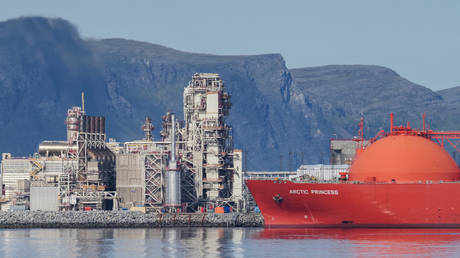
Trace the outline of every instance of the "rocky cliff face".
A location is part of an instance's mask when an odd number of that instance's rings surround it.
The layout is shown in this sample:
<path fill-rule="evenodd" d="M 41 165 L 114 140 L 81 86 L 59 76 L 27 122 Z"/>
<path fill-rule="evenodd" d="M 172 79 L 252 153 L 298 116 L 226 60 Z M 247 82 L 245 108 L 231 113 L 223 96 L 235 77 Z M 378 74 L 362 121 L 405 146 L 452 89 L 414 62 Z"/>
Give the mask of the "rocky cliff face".
<path fill-rule="evenodd" d="M 228 120 L 233 126 L 233 132 L 235 147 L 248 150 L 251 169 L 268 169 L 279 163 L 279 151 L 287 151 L 290 142 L 299 134 L 295 114 L 289 107 L 290 89 L 293 82 L 282 58 L 279 54 L 252 56 L 220 56 L 186 53 L 156 45 L 118 39 L 89 42 L 89 45 L 103 65 L 107 90 L 111 107 L 109 127 L 117 139 L 126 140 L 141 136 L 140 125 L 144 116 L 148 115 L 152 117 L 156 125 L 160 125 L 160 116 L 167 111 L 176 111 L 182 118 L 182 91 L 195 72 L 211 72 L 220 74 L 232 98 L 233 105 Z"/>
<path fill-rule="evenodd" d="M 307 95 L 313 95 L 320 99 L 320 103 L 329 107 L 325 115 L 328 121 L 332 123 L 336 130 L 344 129 L 340 135 L 349 137 L 356 134 L 357 124 L 361 116 L 365 116 L 365 127 L 367 135 L 371 137 L 380 130 L 389 128 L 389 113 L 395 112 L 396 123 L 404 125 L 407 121 L 416 126 L 421 126 L 421 114 L 426 111 L 428 118 L 433 119 L 439 116 L 435 110 L 440 106 L 444 106 L 446 102 L 441 95 L 429 89 L 406 80 L 393 71 L 385 67 L 358 65 L 349 65 L 343 66 L 333 65 L 329 66 L 295 69 L 290 70 L 299 91 Z"/>
<path fill-rule="evenodd" d="M 248 170 L 272 170 L 296 168 L 303 158 L 305 164 L 328 161 L 328 140 L 332 137 L 351 137 L 357 133 L 359 117 L 365 114 L 367 135 L 371 136 L 381 128 L 386 128 L 389 112 L 394 111 L 400 124 L 407 120 L 418 121 L 421 112 L 432 110 L 433 124 L 439 128 L 446 124 L 446 119 L 439 119 L 439 110 L 448 107 L 453 112 L 457 101 L 453 98 L 448 99 L 443 92 L 437 93 L 408 81 L 389 69 L 375 66 L 329 66 L 288 70 L 281 55 L 277 54 L 246 56 L 223 56 L 188 53 L 153 44 L 120 39 L 94 40 L 82 40 L 73 26 L 63 19 L 21 18 L 0 23 L 0 132 L 3 136 L 0 140 L 0 152 L 11 152 L 15 155 L 26 155 L 34 152 L 39 142 L 46 139 L 65 139 L 64 117 L 68 107 L 80 104 L 80 92 L 84 91 L 87 97 L 86 108 L 91 115 L 106 115 L 108 136 L 123 141 L 142 138 L 140 127 L 145 116 L 151 116 L 156 127 L 160 128 L 160 116 L 169 111 L 176 112 L 182 118 L 182 92 L 193 74 L 199 72 L 219 73 L 232 97 L 233 104 L 228 121 L 233 125 L 235 147 L 245 149 L 248 154 Z"/>

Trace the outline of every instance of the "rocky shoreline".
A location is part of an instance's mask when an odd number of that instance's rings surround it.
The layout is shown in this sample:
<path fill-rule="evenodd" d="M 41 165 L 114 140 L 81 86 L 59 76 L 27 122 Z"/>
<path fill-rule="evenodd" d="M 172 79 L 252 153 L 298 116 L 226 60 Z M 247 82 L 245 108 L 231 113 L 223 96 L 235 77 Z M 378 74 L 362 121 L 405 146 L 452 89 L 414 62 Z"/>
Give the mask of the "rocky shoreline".
<path fill-rule="evenodd" d="M 141 212 L 125 211 L 62 211 L 57 212 L 47 211 L 15 211 L 13 212 L 0 212 L 0 228 L 150 228 L 173 227 L 263 227 L 264 221 L 262 214 L 231 213 L 219 214 L 210 213 L 168 214 L 149 213 L 145 214 Z"/>

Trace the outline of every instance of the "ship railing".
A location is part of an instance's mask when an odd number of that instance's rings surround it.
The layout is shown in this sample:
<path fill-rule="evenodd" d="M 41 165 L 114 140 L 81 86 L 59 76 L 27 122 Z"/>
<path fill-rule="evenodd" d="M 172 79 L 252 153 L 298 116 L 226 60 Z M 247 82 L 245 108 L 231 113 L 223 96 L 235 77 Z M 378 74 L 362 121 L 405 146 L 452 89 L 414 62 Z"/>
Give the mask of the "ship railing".
<path fill-rule="evenodd" d="M 245 176 L 244 179 L 247 180 L 289 180 L 289 177 L 284 177 L 268 176 Z"/>
<path fill-rule="evenodd" d="M 304 181 L 313 182 L 338 182 L 341 176 L 341 173 L 349 171 L 349 165 L 332 165 L 318 164 L 316 165 L 304 165 L 300 166 L 295 175 L 290 176 L 289 179 L 292 181 L 299 181 L 306 182 Z"/>
<path fill-rule="evenodd" d="M 259 171 L 255 172 L 245 172 L 244 179 L 247 180 L 288 180 L 290 176 L 296 175 L 297 172 L 293 171 L 270 171 L 266 172 L 262 171 Z"/>
<path fill-rule="evenodd" d="M 287 178 L 291 181 L 296 182 L 336 182 L 340 181 L 340 176 L 338 176 L 334 174 L 331 173 L 330 175 L 316 175 L 318 176 L 305 174 L 303 175 L 298 175 Z"/>

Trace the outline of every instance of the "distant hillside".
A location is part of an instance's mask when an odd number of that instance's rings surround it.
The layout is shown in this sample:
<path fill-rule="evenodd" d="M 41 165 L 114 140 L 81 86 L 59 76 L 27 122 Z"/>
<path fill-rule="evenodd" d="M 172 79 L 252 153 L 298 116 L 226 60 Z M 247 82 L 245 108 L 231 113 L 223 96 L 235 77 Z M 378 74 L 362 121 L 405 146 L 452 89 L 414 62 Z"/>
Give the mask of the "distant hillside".
<path fill-rule="evenodd" d="M 221 56 L 185 53 L 156 45 L 118 39 L 93 41 L 88 44 L 97 56 L 103 66 L 109 100 L 111 107 L 109 127 L 117 139 L 126 140 L 141 136 L 140 124 L 145 115 L 151 115 L 156 125 L 160 125 L 160 116 L 169 110 L 177 112 L 182 118 L 182 91 L 195 72 L 215 72 L 221 75 L 228 90 L 231 94 L 233 104 L 228 121 L 233 125 L 235 146 L 247 150 L 251 169 L 279 169 L 279 153 L 287 153 L 297 139 L 302 139 L 303 145 L 298 144 L 294 146 L 307 152 L 306 143 L 313 143 L 299 128 L 307 129 L 311 126 L 307 120 L 299 121 L 298 114 L 288 107 L 290 87 L 292 83 L 289 73 L 281 56 L 277 54 L 253 56 Z M 319 159 L 320 155 L 314 154 L 311 159 Z"/>
<path fill-rule="evenodd" d="M 362 114 L 365 118 L 367 136 L 373 136 L 378 130 L 389 128 L 389 113 L 395 112 L 396 123 L 404 124 L 408 121 L 417 126 L 421 126 L 421 114 L 425 111 L 431 120 L 438 116 L 436 107 L 447 104 L 441 95 L 425 87 L 413 83 L 401 77 L 393 71 L 385 67 L 361 65 L 332 65 L 328 66 L 296 69 L 290 70 L 298 89 L 307 95 L 313 95 L 321 99 L 323 103 L 329 103 L 331 111 L 325 113 L 327 119 L 335 125 L 354 135 L 356 134 L 357 124 Z"/>
<path fill-rule="evenodd" d="M 2 94 L 0 94 L 0 131 L 2 135 L 0 142 L 0 152 L 11 152 L 17 155 L 33 154 L 39 142 L 44 139 L 64 139 L 65 133 L 64 117 L 68 107 L 80 103 L 80 91 L 91 92 L 87 98 L 92 112 L 105 112 L 108 103 L 106 94 L 104 76 L 95 61 L 93 53 L 87 46 L 86 42 L 81 40 L 74 26 L 62 19 L 31 18 L 21 18 L 0 23 L 0 87 Z"/>
<path fill-rule="evenodd" d="M 440 129 L 447 130 L 460 130 L 460 86 L 451 88 L 439 91 L 437 93 L 442 96 L 446 103 L 437 107 L 436 112 L 437 110 L 437 115 L 435 116 L 437 125 Z"/>
<path fill-rule="evenodd" d="M 159 133 L 160 117 L 167 111 L 174 111 L 182 118 L 182 92 L 193 74 L 199 72 L 219 73 L 232 97 L 233 104 L 228 121 L 233 125 L 235 147 L 248 151 L 248 170 L 274 170 L 287 169 L 289 164 L 293 168 L 299 165 L 303 155 L 304 163 L 316 163 L 328 160 L 328 142 L 330 137 L 351 137 L 356 134 L 360 113 L 365 114 L 367 135 L 371 135 L 388 125 L 388 113 L 394 111 L 397 115 L 397 123 L 403 123 L 406 119 L 416 124 L 422 111 L 428 111 L 435 127 L 452 126 L 448 123 L 450 114 L 457 114 L 454 93 L 435 92 L 408 81 L 389 69 L 375 66 L 328 66 L 287 70 L 283 57 L 278 54 L 243 56 L 224 56 L 188 53 L 154 44 L 121 39 L 91 40 L 82 40 L 74 26 L 65 20 L 34 17 L 29 17 L 0 22 L 0 132 L 3 136 L 0 140 L 0 151 L 21 155 L 32 154 L 40 141 L 47 139 L 65 139 L 64 117 L 68 107 L 80 104 L 80 92 L 85 91 L 87 97 L 86 106 L 90 114 L 107 116 L 107 136 L 123 141 L 142 138 L 140 127 L 145 116 L 151 116 L 157 129 L 155 133 Z M 291 152 L 292 162 L 287 161 Z M 451 113 L 440 112 L 444 108 Z"/>
<path fill-rule="evenodd" d="M 445 101 L 449 104 L 456 104 L 460 102 L 460 86 L 456 86 L 458 87 L 455 87 L 438 91 L 437 92 L 438 94 L 442 96 Z"/>
<path fill-rule="evenodd" d="M 34 152 L 38 143 L 45 139 L 63 139 L 65 135 L 64 119 L 67 108 L 80 103 L 80 92 L 85 91 L 87 98 L 87 111 L 107 116 L 108 136 L 122 141 L 142 138 L 140 126 L 145 115 L 151 115 L 158 129 L 160 125 L 160 116 L 167 111 L 175 111 L 182 117 L 182 92 L 193 74 L 199 72 L 215 72 L 221 74 L 228 90 L 232 95 L 233 106 L 229 120 L 234 128 L 235 146 L 248 151 L 249 169 L 279 170 L 279 155 L 290 151 L 305 152 L 305 160 L 317 162 L 327 154 L 316 151 L 320 145 L 313 140 L 309 132 L 318 130 L 307 120 L 301 118 L 302 114 L 288 106 L 292 81 L 283 59 L 279 54 L 252 56 L 221 56 L 187 53 L 152 44 L 120 39 L 89 41 L 81 40 L 73 26 L 63 19 L 22 18 L 0 23 L 0 41 L 9 43 L 0 45 L 0 87 L 4 93 L 1 100 L 2 116 L 1 132 L 9 137 L 0 138 L 1 152 L 12 152 L 16 155 L 26 155 Z M 324 145 L 323 152 L 328 150 Z"/>

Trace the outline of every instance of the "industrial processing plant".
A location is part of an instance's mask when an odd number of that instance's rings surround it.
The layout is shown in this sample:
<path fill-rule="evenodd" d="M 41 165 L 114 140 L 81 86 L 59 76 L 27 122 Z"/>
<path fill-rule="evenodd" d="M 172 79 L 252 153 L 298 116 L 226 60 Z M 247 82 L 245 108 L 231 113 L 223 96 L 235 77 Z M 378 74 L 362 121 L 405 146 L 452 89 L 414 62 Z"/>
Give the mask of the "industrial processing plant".
<path fill-rule="evenodd" d="M 1 202 L 1 210 L 38 210 L 47 211 L 70 210 L 110 210 L 127 209 L 151 212 L 184 212 L 235 211 L 242 212 L 248 209 L 243 177 L 243 150 L 233 149 L 232 134 L 232 127 L 225 122 L 231 108 L 231 97 L 225 90 L 223 82 L 218 74 L 201 73 L 194 75 L 184 90 L 183 98 L 184 108 L 184 118 L 180 121 L 174 113 L 168 112 L 162 118 L 161 139 L 155 140 L 152 133 L 153 127 L 150 117 L 146 117 L 143 125 L 144 139 L 120 143 L 107 140 L 105 118 L 100 116 L 90 116 L 85 108 L 83 93 L 81 107 L 72 107 L 68 110 L 66 119 L 67 139 L 62 141 L 46 140 L 39 144 L 37 153 L 30 157 L 15 157 L 8 153 L 3 153 L 1 163 L 3 192 Z"/>

